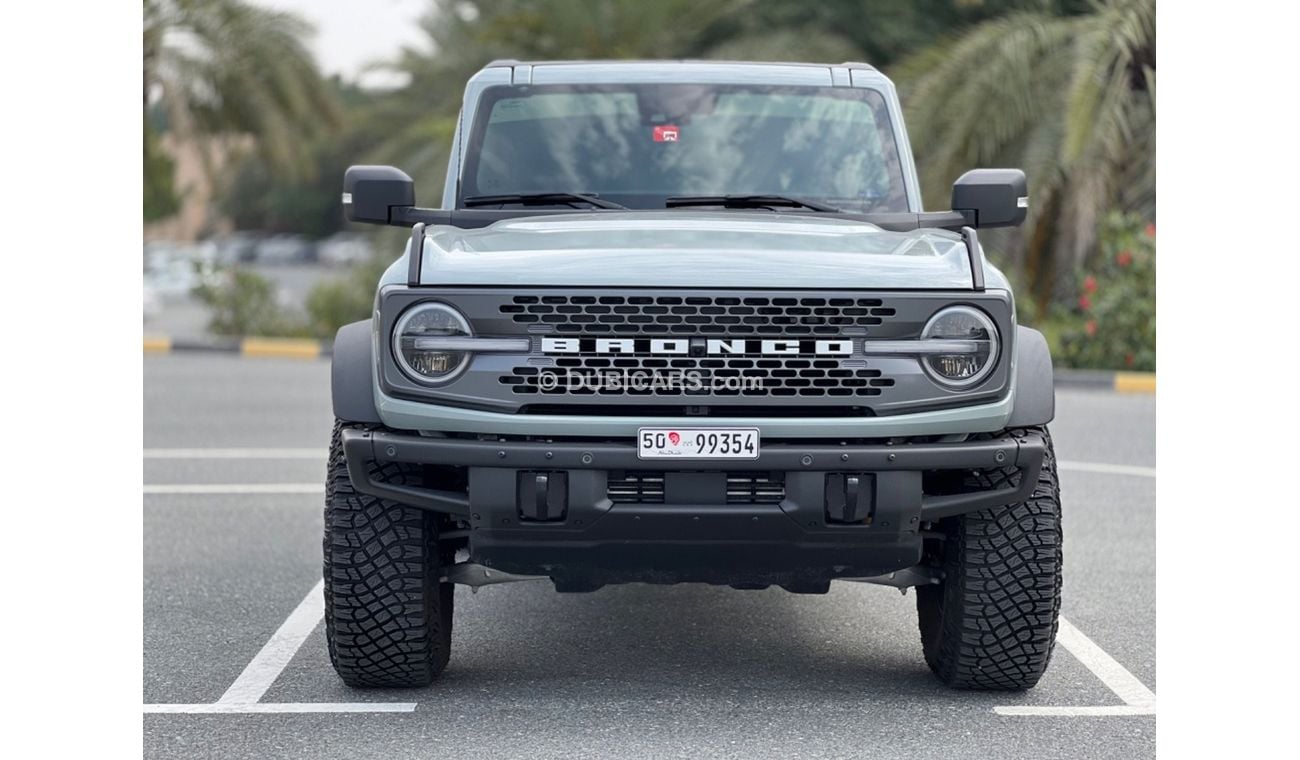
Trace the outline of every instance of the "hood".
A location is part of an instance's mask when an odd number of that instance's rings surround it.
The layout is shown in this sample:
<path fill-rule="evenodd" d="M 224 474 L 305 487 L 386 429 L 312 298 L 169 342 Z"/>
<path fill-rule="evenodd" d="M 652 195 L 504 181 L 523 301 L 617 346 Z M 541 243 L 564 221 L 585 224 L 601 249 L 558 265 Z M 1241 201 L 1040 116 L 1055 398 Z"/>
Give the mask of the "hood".
<path fill-rule="evenodd" d="M 866 223 L 842 219 L 755 212 L 674 211 L 608 212 L 523 218 L 498 222 L 482 229 L 434 228 L 427 235 L 421 279 L 425 284 L 452 285 L 762 288 L 970 289 L 971 281 L 969 261 L 961 236 L 944 230 L 890 232 Z"/>

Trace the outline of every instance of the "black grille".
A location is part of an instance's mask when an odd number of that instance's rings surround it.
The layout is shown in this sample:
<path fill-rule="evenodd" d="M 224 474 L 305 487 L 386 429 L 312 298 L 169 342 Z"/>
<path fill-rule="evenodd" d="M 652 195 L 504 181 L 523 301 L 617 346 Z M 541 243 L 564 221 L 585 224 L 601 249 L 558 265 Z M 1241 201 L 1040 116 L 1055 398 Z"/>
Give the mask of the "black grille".
<path fill-rule="evenodd" d="M 866 328 L 878 326 L 896 313 L 894 308 L 884 306 L 881 299 L 845 297 L 672 296 L 516 295 L 511 302 L 499 306 L 500 312 L 519 324 L 545 326 L 551 334 L 688 335 L 709 335 L 838 336 L 848 328 Z"/>
<path fill-rule="evenodd" d="M 664 499 L 664 473 L 646 473 L 631 473 L 619 478 L 610 477 L 607 482 L 607 497 L 612 503 L 662 504 Z"/>
<path fill-rule="evenodd" d="M 680 396 L 703 395 L 715 397 L 857 397 L 876 396 L 896 382 L 883 376 L 880 370 L 866 367 L 864 361 L 831 359 L 745 355 L 722 358 L 692 357 L 671 358 L 637 355 L 617 356 L 582 354 L 555 358 L 553 367 L 517 366 L 498 380 L 516 393 L 558 396 Z M 612 374 L 618 382 L 608 381 Z M 653 382 L 655 372 L 661 378 Z"/>
<path fill-rule="evenodd" d="M 733 474 L 727 474 L 727 504 L 738 504 L 779 503 L 784 499 L 785 493 L 784 482 L 772 479 L 765 475 Z"/>
<path fill-rule="evenodd" d="M 660 472 L 628 472 L 616 477 L 612 476 L 607 480 L 607 497 L 612 503 L 664 504 L 664 474 Z M 769 504 L 781 502 L 785 496 L 784 482 L 774 478 L 768 473 L 728 473 L 726 477 L 726 504 Z"/>

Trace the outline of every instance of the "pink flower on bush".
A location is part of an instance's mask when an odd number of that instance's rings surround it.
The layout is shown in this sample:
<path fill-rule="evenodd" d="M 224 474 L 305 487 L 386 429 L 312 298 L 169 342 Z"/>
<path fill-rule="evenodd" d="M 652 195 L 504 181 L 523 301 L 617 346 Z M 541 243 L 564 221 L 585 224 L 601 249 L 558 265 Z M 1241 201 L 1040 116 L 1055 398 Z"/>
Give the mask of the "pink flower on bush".
<path fill-rule="evenodd" d="M 1096 320 L 1088 320 L 1085 324 L 1085 333 L 1090 337 L 1095 337 L 1097 330 L 1097 324 Z"/>
<path fill-rule="evenodd" d="M 1127 353 L 1124 358 L 1126 366 L 1132 367 L 1135 363 L 1135 356 L 1131 353 Z"/>
<path fill-rule="evenodd" d="M 1083 288 L 1086 293 L 1091 294 L 1097 292 L 1097 281 L 1094 276 L 1088 275 L 1083 282 Z"/>
<path fill-rule="evenodd" d="M 1091 308 L 1091 300 L 1087 294 L 1080 296 L 1078 303 L 1080 308 L 1086 311 Z"/>
<path fill-rule="evenodd" d="M 1156 234 L 1156 228 L 1154 223 L 1148 223 L 1145 228 L 1145 235 L 1149 238 L 1154 239 Z"/>
<path fill-rule="evenodd" d="M 1122 250 L 1116 256 L 1116 263 L 1121 267 L 1127 267 L 1133 262 L 1133 256 L 1131 252 L 1127 250 Z"/>

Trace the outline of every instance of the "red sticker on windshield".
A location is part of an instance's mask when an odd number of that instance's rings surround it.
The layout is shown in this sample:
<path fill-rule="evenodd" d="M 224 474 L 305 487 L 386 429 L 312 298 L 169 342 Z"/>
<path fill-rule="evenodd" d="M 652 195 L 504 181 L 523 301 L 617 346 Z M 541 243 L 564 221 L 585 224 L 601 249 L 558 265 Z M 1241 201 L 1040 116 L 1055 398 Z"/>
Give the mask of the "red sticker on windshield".
<path fill-rule="evenodd" d="M 659 125 L 654 127 L 653 132 L 653 138 L 655 142 L 674 142 L 678 141 L 679 129 L 676 125 Z"/>

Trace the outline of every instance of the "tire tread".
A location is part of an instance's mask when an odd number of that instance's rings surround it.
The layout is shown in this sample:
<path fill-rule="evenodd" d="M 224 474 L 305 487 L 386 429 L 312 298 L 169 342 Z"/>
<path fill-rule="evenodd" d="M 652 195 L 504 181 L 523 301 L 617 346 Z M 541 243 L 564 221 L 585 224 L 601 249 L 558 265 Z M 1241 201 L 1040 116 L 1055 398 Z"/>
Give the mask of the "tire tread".
<path fill-rule="evenodd" d="M 1047 448 L 1036 486 L 1028 501 L 1010 506 L 980 511 L 942 522 L 946 536 L 942 553 L 943 584 L 918 589 L 917 602 L 924 654 L 928 665 L 943 683 L 956 688 L 984 690 L 1022 690 L 1036 685 L 1049 664 L 1058 627 L 1062 582 L 1062 538 L 1060 497 L 1054 452 L 1045 428 L 1033 429 L 1046 435 Z M 996 486 L 1007 478 L 1008 472 L 979 473 L 980 487 Z"/>
<path fill-rule="evenodd" d="M 408 687 L 428 685 L 445 668 L 449 658 L 453 585 L 439 582 L 441 568 L 437 548 L 437 516 L 426 511 L 363 494 L 353 488 L 341 442 L 341 432 L 348 424 L 335 422 L 328 463 L 324 517 L 323 558 L 326 634 L 331 662 L 344 683 L 356 687 Z M 371 463 L 372 474 L 387 483 L 419 485 L 422 475 L 417 467 L 395 463 Z"/>

